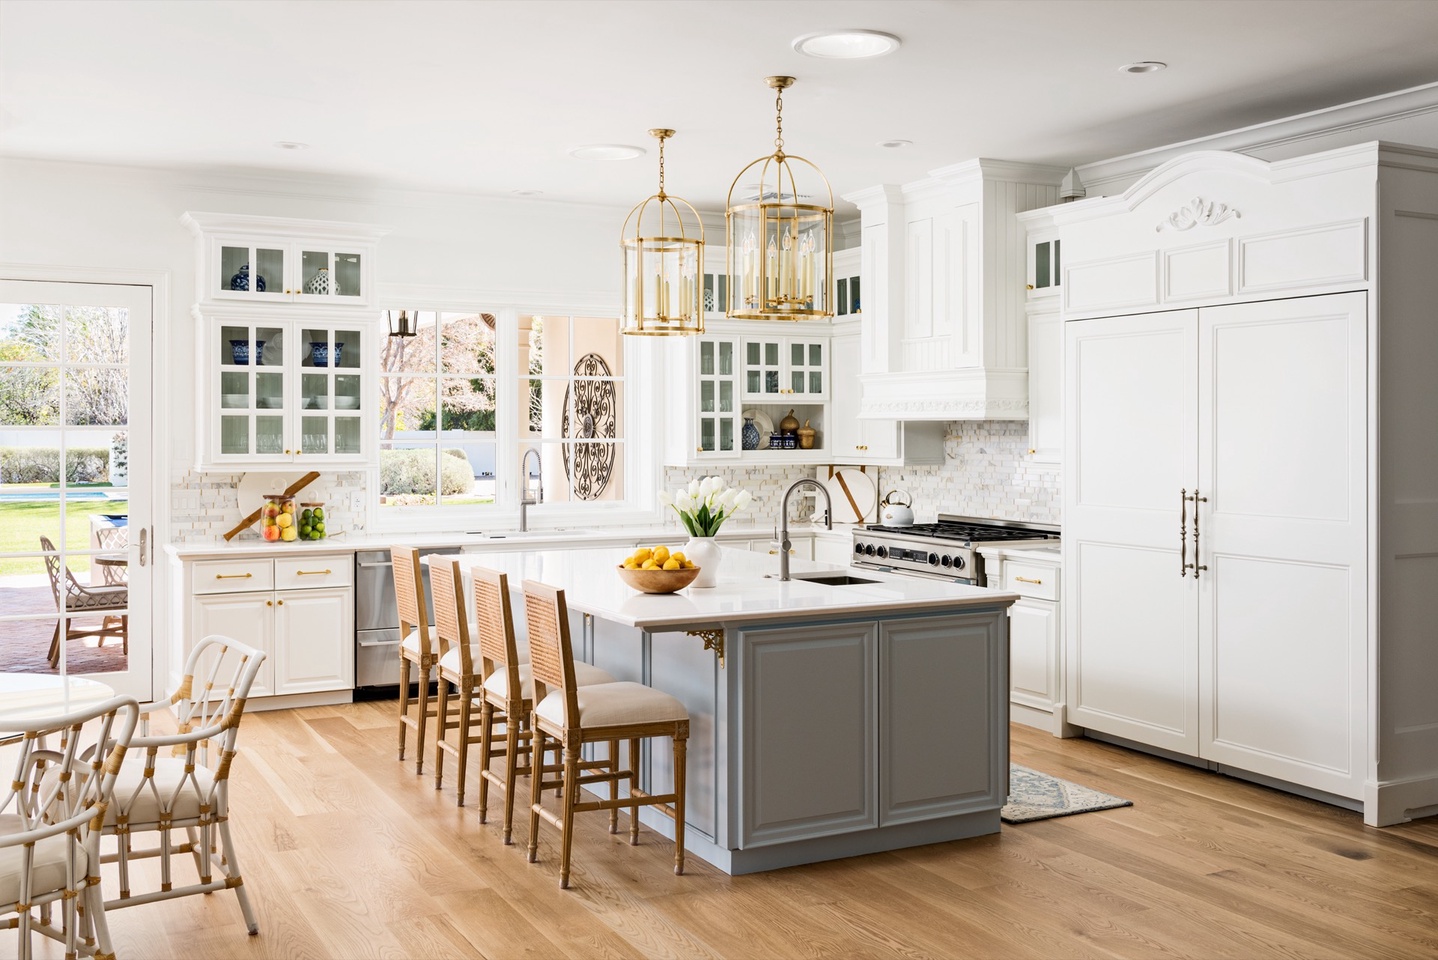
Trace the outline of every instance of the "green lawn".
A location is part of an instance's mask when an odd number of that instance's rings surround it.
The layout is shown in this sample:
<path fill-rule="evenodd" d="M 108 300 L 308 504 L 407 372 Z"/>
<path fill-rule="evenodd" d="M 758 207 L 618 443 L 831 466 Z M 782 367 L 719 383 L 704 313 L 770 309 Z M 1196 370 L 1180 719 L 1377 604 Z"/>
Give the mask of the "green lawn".
<path fill-rule="evenodd" d="M 59 521 L 59 504 L 53 501 L 32 502 L 0 502 L 0 553 L 39 551 L 39 537 L 43 535 L 58 543 Z M 66 547 L 71 550 L 90 550 L 90 518 L 95 515 L 127 512 L 127 501 L 95 500 L 69 501 L 66 513 Z M 36 559 L 0 558 L 0 576 L 43 573 L 43 565 Z M 70 570 L 79 575 L 89 570 L 88 557 L 69 558 Z M 7 491 L 17 491 L 17 485 L 4 485 Z"/>

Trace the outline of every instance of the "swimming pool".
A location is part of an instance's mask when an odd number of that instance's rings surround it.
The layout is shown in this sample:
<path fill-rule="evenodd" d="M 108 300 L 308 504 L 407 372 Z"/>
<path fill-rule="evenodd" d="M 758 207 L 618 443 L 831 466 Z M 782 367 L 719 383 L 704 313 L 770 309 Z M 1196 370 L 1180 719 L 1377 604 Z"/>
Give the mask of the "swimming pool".
<path fill-rule="evenodd" d="M 39 502 L 58 501 L 61 492 L 57 490 L 33 490 L 20 492 L 0 492 L 0 502 Z M 72 490 L 66 492 L 66 500 L 117 500 L 128 501 L 128 492 L 119 492 L 117 496 L 104 491 L 92 490 Z"/>

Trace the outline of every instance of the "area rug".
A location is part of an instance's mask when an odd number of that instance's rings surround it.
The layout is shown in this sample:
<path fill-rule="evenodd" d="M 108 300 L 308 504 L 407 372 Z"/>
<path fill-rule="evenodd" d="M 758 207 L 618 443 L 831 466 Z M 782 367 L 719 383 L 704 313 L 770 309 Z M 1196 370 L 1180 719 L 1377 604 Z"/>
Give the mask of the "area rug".
<path fill-rule="evenodd" d="M 1010 764 L 1010 789 L 1008 801 L 1001 811 L 1001 819 L 1008 823 L 1019 823 L 1132 805 L 1132 801 L 1107 794 L 1015 764 Z"/>

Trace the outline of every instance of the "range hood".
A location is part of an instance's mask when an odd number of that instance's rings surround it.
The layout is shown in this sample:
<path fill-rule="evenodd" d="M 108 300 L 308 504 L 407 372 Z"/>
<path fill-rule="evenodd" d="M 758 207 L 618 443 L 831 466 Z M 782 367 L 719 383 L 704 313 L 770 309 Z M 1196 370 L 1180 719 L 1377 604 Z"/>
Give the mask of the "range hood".
<path fill-rule="evenodd" d="M 865 290 L 861 356 L 859 416 L 864 419 L 938 421 L 1028 418 L 1027 279 L 1029 273 L 1026 234 L 1017 213 L 1057 203 L 1067 167 L 977 159 L 932 171 L 926 180 L 901 186 L 883 185 L 843 196 L 860 209 L 863 283 Z"/>

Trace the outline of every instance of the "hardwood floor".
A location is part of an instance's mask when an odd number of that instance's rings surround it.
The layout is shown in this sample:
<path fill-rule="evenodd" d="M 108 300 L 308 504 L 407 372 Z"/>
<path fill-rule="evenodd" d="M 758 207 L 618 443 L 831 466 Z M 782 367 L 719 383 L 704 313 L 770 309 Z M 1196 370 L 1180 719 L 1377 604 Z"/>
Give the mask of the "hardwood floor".
<path fill-rule="evenodd" d="M 527 818 L 516 817 L 515 846 L 502 845 L 499 824 L 477 821 L 477 777 L 466 809 L 455 807 L 452 781 L 436 793 L 432 778 L 395 761 L 392 701 L 246 715 L 233 775 L 234 826 L 246 883 L 260 920 L 260 936 L 247 937 L 234 896 L 223 893 L 110 912 L 119 958 L 221 958 L 990 957 L 1003 958 L 1194 957 L 1431 958 L 1438 954 L 1438 818 L 1381 830 L 1365 827 L 1357 814 L 1094 741 L 1057 739 L 1023 726 L 1013 727 L 1013 761 L 1133 800 L 1133 807 L 1011 826 L 992 836 L 731 879 L 692 856 L 685 877 L 672 876 L 670 843 L 645 829 L 638 848 L 607 832 L 607 816 L 582 816 L 575 837 L 573 889 L 560 891 L 555 832 L 541 824 L 540 863 L 526 864 Z M 14 932 L 0 932 L 0 957 L 15 956 Z M 41 943 L 38 958 L 60 957 L 59 944 Z"/>

